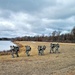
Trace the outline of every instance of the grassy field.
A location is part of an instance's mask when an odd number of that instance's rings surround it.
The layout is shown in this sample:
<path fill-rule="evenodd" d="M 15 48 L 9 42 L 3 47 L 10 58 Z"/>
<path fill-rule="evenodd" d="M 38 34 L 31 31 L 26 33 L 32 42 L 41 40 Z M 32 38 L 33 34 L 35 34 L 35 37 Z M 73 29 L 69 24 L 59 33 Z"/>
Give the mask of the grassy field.
<path fill-rule="evenodd" d="M 15 58 L 11 58 L 11 55 L 8 55 L 0 56 L 0 75 L 75 75 L 75 44 L 69 43 L 58 43 L 60 44 L 60 48 L 59 49 L 60 53 L 52 54 L 54 53 L 50 54 L 49 51 L 50 53 L 50 42 L 38 42 L 28 41 L 30 42 L 24 41 L 16 41 L 15 43 L 19 45 L 20 46 L 20 50 L 19 55 L 21 57 L 16 58 L 15 56 Z M 39 56 L 38 54 L 38 50 L 37 49 L 38 45 L 46 45 L 47 48 L 46 49 L 43 56 Z M 27 57 L 25 53 L 25 48 L 24 46 L 26 45 L 30 45 L 32 49 L 30 53 L 31 56 Z"/>

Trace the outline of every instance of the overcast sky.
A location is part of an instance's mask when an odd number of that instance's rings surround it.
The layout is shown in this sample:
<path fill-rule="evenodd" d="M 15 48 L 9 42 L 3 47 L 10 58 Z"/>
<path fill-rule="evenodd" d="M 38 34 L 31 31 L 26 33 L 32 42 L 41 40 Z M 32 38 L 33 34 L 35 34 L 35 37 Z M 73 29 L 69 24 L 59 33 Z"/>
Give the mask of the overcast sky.
<path fill-rule="evenodd" d="M 71 30 L 75 25 L 75 0 L 0 0 L 0 37 L 11 37 L 26 36 L 30 36 L 41 35 L 43 34 L 48 35 L 54 31 L 54 30 L 61 31 L 61 33 L 67 33 L 71 31 Z"/>

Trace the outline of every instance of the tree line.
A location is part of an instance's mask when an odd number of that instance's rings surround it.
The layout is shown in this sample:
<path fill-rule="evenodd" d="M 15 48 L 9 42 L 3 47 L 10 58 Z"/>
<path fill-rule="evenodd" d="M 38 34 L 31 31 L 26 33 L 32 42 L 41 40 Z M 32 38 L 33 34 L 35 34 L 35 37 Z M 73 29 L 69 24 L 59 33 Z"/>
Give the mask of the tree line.
<path fill-rule="evenodd" d="M 61 34 L 61 32 L 59 31 L 54 31 L 50 34 L 52 35 L 47 36 L 43 35 L 39 36 L 40 35 L 34 36 L 26 36 L 22 37 L 10 38 L 0 38 L 0 40 L 6 40 L 19 41 L 35 41 L 48 42 L 62 42 L 71 43 L 75 43 L 75 27 L 74 26 L 72 30 L 71 31 L 71 32 L 65 34 Z"/>
<path fill-rule="evenodd" d="M 12 39 L 15 41 L 36 41 L 49 42 L 62 42 L 71 43 L 75 43 L 75 27 L 73 27 L 73 30 L 72 28 L 71 32 L 65 34 L 61 34 L 61 32 L 59 31 L 53 31 L 51 35 L 47 36 L 41 35 L 43 36 L 32 36 L 34 37 L 30 36 L 18 37 Z"/>

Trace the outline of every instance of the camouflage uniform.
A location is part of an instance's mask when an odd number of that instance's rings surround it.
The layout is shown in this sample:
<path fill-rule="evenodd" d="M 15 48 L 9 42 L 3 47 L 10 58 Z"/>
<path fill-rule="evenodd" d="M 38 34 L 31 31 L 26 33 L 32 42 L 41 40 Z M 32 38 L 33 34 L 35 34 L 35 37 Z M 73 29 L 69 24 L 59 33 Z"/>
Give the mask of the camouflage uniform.
<path fill-rule="evenodd" d="M 50 49 L 50 53 L 53 52 L 54 53 L 55 44 L 52 44 L 51 42 Z"/>
<path fill-rule="evenodd" d="M 52 44 L 51 42 L 50 48 L 51 46 L 50 53 L 52 52 L 54 53 L 58 52 L 59 44 Z M 55 48 L 55 52 L 54 50 Z"/>
<path fill-rule="evenodd" d="M 41 47 L 43 47 L 42 54 L 44 54 L 44 51 L 46 48 L 45 44 L 44 46 Z"/>
<path fill-rule="evenodd" d="M 29 52 L 31 51 L 31 47 L 29 46 L 25 46 L 26 50 L 26 55 L 29 56 L 30 56 Z"/>
<path fill-rule="evenodd" d="M 19 51 L 19 47 L 15 47 L 14 50 L 15 48 L 15 53 L 17 57 L 19 57 L 18 52 Z"/>
<path fill-rule="evenodd" d="M 59 44 L 56 44 L 55 50 L 55 54 L 57 51 L 59 54 L 58 47 L 59 49 Z"/>
<path fill-rule="evenodd" d="M 42 46 L 38 46 L 38 55 L 42 55 Z"/>
<path fill-rule="evenodd" d="M 44 46 L 38 46 L 38 55 L 43 55 L 44 53 L 44 51 L 46 48 L 45 44 Z"/>
<path fill-rule="evenodd" d="M 14 46 L 10 46 L 11 50 L 12 59 L 13 57 L 14 59 L 14 54 L 16 54 L 16 57 L 19 57 L 18 53 L 19 49 L 19 47 Z"/>

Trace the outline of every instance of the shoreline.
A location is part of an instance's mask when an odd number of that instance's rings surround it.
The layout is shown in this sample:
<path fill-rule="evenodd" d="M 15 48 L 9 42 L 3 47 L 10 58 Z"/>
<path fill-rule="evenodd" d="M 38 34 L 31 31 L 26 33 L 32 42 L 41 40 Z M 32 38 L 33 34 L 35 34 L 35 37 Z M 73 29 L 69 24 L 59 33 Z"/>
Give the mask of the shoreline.
<path fill-rule="evenodd" d="M 0 51 L 0 56 L 3 55 L 11 55 L 11 51 L 9 50 L 2 50 L 4 51 Z M 14 45 L 19 46 L 21 47 L 22 45 L 18 43 L 15 42 L 17 41 L 11 41 Z M 4 41 L 5 41 L 5 40 L 4 39 Z"/>

